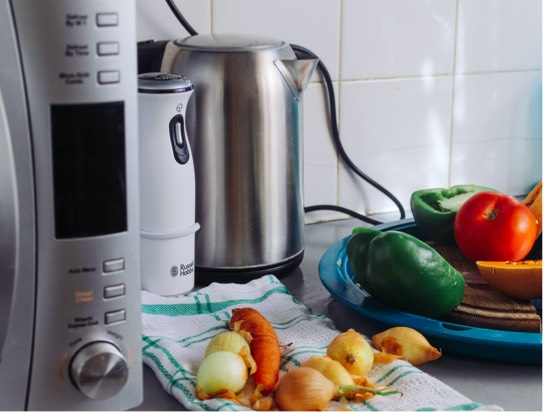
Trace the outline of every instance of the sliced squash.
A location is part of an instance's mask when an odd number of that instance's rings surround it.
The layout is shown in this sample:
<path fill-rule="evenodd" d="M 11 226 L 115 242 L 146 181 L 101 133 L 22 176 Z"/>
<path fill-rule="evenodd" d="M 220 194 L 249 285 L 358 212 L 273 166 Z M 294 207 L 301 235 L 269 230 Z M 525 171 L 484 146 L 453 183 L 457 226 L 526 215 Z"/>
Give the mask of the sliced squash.
<path fill-rule="evenodd" d="M 523 203 L 528 206 L 531 211 L 535 216 L 537 220 L 537 236 L 542 233 L 542 181 L 540 181 L 527 196 L 524 200 Z"/>
<path fill-rule="evenodd" d="M 517 262 L 481 261 L 476 262 L 478 269 L 484 279 L 495 289 L 502 293 L 511 297 L 522 299 L 530 299 L 542 297 L 542 260 L 526 260 Z"/>

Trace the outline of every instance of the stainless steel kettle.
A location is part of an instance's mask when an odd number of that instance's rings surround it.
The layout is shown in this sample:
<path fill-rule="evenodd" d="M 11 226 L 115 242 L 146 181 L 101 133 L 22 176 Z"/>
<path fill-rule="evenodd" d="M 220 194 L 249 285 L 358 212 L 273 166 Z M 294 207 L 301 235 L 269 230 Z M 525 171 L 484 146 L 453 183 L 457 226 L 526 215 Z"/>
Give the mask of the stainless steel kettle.
<path fill-rule="evenodd" d="M 187 129 L 194 157 L 196 184 L 196 217 L 201 226 L 196 236 L 195 262 L 197 269 L 197 278 L 204 277 L 220 281 L 233 279 L 231 275 L 257 276 L 266 273 L 288 272 L 297 267 L 303 257 L 304 245 L 302 130 L 302 95 L 317 64 L 317 60 L 298 60 L 288 43 L 278 40 L 251 36 L 231 35 L 196 35 L 185 39 L 172 41 L 167 44 L 161 66 L 162 72 L 181 73 L 190 78 L 195 86 L 195 91 L 187 109 Z"/>

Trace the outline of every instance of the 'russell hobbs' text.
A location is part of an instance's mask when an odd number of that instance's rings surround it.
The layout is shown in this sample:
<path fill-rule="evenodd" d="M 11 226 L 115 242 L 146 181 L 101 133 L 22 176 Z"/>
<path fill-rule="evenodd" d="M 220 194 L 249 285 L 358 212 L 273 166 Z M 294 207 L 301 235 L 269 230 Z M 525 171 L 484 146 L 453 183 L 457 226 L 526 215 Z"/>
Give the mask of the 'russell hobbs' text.
<path fill-rule="evenodd" d="M 191 262 L 187 264 L 180 264 L 179 267 L 175 265 L 171 267 L 170 272 L 171 277 L 176 277 L 179 275 L 180 277 L 189 275 L 193 273 L 194 271 L 194 261 Z"/>

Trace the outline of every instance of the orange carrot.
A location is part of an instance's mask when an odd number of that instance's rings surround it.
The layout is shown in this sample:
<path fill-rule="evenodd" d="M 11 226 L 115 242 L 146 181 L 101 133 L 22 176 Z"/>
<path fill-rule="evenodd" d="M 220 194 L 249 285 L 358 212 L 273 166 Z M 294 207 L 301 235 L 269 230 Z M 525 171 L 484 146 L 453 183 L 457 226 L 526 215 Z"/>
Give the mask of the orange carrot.
<path fill-rule="evenodd" d="M 265 395 L 273 389 L 278 380 L 281 354 L 279 342 L 274 329 L 267 319 L 258 311 L 248 307 L 243 308 L 237 308 L 232 311 L 233 315 L 229 322 L 230 328 L 242 334 L 249 342 L 251 354 L 257 365 L 257 369 L 254 375 L 254 380 L 256 385 L 262 385 L 262 393 Z"/>

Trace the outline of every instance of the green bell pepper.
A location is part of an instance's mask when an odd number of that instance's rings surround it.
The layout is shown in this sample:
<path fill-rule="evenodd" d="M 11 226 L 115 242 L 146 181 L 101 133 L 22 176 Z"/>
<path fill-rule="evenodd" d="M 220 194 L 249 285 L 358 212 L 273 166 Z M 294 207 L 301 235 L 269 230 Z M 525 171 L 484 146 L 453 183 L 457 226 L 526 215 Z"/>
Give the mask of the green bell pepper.
<path fill-rule="evenodd" d="M 346 246 L 347 256 L 356 280 L 360 286 L 374 297 L 395 308 L 411 313 L 433 318 L 440 318 L 454 310 L 462 301 L 464 294 L 464 277 L 431 247 L 417 238 L 407 233 L 396 231 L 383 232 L 366 228 L 355 228 Z"/>
<path fill-rule="evenodd" d="M 457 212 L 464 202 L 474 194 L 483 191 L 491 191 L 495 192 L 495 190 L 487 187 L 472 185 L 458 185 L 447 188 L 438 188 L 419 190 L 411 194 L 410 205 L 413 217 L 417 226 L 424 235 L 428 236 L 430 240 L 434 240 L 444 244 L 454 245 L 455 241 L 453 225 Z"/>

